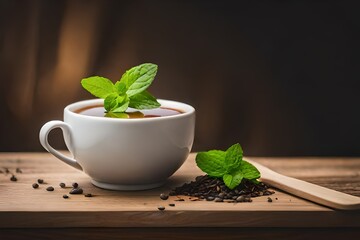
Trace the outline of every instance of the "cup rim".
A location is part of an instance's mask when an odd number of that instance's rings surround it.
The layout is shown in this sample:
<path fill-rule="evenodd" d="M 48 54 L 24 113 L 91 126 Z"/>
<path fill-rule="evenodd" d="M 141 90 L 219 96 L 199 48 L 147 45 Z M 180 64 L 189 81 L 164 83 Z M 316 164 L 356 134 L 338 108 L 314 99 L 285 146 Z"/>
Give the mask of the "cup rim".
<path fill-rule="evenodd" d="M 64 116 L 67 115 L 83 119 L 112 122 L 147 122 L 162 121 L 172 119 L 176 119 L 185 118 L 195 113 L 195 108 L 188 104 L 181 102 L 171 100 L 161 99 L 157 99 L 161 106 L 170 107 L 184 111 L 183 113 L 174 115 L 157 117 L 149 118 L 134 118 L 130 119 L 120 118 L 115 118 L 101 117 L 84 115 L 74 112 L 75 110 L 83 108 L 90 105 L 99 105 L 103 104 L 103 99 L 90 99 L 86 100 L 79 101 L 68 105 L 64 108 Z"/>

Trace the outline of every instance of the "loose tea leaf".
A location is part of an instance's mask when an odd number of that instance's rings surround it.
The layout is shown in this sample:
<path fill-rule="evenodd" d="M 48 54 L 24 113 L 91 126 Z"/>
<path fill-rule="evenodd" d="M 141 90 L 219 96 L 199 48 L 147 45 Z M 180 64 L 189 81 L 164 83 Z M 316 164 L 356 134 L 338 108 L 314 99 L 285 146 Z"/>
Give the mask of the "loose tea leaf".
<path fill-rule="evenodd" d="M 160 206 L 159 205 L 158 210 L 162 211 L 166 209 L 165 208 L 164 206 Z"/>
<path fill-rule="evenodd" d="M 223 202 L 252 202 L 251 198 L 267 195 L 271 195 L 276 192 L 269 190 L 269 186 L 261 182 L 256 184 L 252 181 L 245 179 L 243 179 L 239 185 L 233 189 L 228 188 L 223 181 L 219 178 L 210 177 L 208 174 L 203 176 L 197 176 L 194 181 L 189 182 L 175 188 L 170 191 L 169 194 L 171 196 L 176 196 L 180 199 L 176 199 L 173 201 L 184 201 L 183 196 L 191 196 L 190 201 L 197 201 L 201 200 L 208 201 L 221 202 L 221 198 Z"/>
<path fill-rule="evenodd" d="M 68 193 L 73 194 L 82 194 L 83 193 L 83 189 L 78 187 L 75 188 L 75 187 Z"/>
<path fill-rule="evenodd" d="M 169 196 L 163 193 L 162 194 L 161 192 L 160 197 L 162 200 L 167 200 Z"/>

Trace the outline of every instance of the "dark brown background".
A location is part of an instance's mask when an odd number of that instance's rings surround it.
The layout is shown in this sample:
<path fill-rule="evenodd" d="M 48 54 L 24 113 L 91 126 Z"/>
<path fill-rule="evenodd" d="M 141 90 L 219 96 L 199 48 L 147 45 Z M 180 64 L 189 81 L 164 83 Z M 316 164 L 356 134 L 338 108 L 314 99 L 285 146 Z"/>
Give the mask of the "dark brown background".
<path fill-rule="evenodd" d="M 92 98 L 80 85 L 81 78 L 93 75 L 102 75 L 116 81 L 126 69 L 144 62 L 153 62 L 159 65 L 158 75 L 150 90 L 158 98 L 171 99 L 189 103 L 197 109 L 196 136 L 193 151 L 215 148 L 223 149 L 236 142 L 241 143 L 247 155 L 337 155 L 360 156 L 359 64 L 360 22 L 359 9 L 355 2 L 345 1 L 241 1 L 237 3 L 228 1 L 8 1 L 0 0 L 0 151 L 42 151 L 38 138 L 39 128 L 48 120 L 61 119 L 64 106 L 75 101 Z M 63 147 L 60 136 L 53 136 L 56 147 Z"/>

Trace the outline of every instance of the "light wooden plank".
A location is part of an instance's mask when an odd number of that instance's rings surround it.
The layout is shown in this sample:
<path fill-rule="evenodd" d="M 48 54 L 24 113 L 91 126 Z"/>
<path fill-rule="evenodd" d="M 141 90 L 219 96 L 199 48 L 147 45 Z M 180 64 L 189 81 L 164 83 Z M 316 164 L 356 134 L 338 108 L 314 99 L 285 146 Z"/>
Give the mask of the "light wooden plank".
<path fill-rule="evenodd" d="M 196 226 L 200 227 L 211 226 L 225 227 L 230 226 L 243 227 L 247 226 L 268 227 L 326 227 L 330 226 L 355 227 L 360 226 L 360 212 L 348 212 L 336 211 L 293 196 L 277 190 L 272 199 L 279 198 L 271 203 L 267 202 L 267 196 L 255 198 L 252 203 L 219 203 L 203 201 L 190 201 L 185 196 L 186 202 L 175 202 L 176 197 L 171 197 L 165 202 L 158 197 L 161 192 L 167 192 L 174 187 L 192 180 L 198 175 L 202 174 L 194 162 L 194 153 L 189 158 L 177 173 L 169 179 L 165 186 L 152 190 L 132 192 L 119 192 L 100 189 L 92 185 L 86 175 L 66 165 L 47 153 L 0 153 L 0 167 L 7 167 L 13 171 L 18 167 L 22 170 L 23 174 L 16 174 L 18 181 L 14 182 L 9 181 L 10 175 L 0 174 L 0 227 L 147 227 Z M 352 192 L 359 196 L 359 189 L 360 171 L 360 159 L 328 158 L 251 158 L 279 172 L 304 179 L 312 179 L 324 184 L 330 184 L 326 179 L 342 179 L 345 188 L 349 188 L 347 181 L 351 183 Z M 77 182 L 83 187 L 84 191 L 94 194 L 94 198 L 86 198 L 82 195 L 70 195 L 70 199 L 63 199 L 62 195 L 68 193 L 70 189 L 61 189 L 58 185 L 61 181 L 69 185 L 73 182 Z M 48 184 L 40 185 L 40 189 L 34 189 L 30 186 L 39 178 L 43 178 Z M 50 185 L 55 187 L 55 192 L 48 192 L 44 189 Z M 160 205 L 164 205 L 167 209 L 161 212 L 156 209 Z M 175 203 L 177 207 L 168 207 L 167 203 Z"/>

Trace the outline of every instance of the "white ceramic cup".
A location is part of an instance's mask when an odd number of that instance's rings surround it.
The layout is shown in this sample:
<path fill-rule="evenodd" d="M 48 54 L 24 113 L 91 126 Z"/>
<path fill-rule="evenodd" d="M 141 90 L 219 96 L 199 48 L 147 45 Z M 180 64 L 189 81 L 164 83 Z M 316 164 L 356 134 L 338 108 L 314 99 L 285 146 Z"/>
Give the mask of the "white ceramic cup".
<path fill-rule="evenodd" d="M 141 190 L 153 188 L 163 185 L 168 178 L 183 164 L 190 152 L 193 143 L 195 124 L 195 110 L 192 106 L 178 102 L 166 100 L 159 100 L 161 106 L 180 110 L 184 112 L 176 115 L 150 118 L 130 119 L 124 119 L 89 116 L 76 113 L 77 110 L 90 106 L 101 105 L 103 102 L 102 98 L 77 102 L 69 105 L 64 110 L 64 121 L 57 120 L 48 122 L 41 128 L 39 136 L 42 146 L 49 152 L 64 162 L 84 172 L 89 175 L 93 184 L 101 188 L 116 190 Z M 73 157 L 69 157 L 54 149 L 48 142 L 48 135 L 53 128 L 61 128 L 63 132 L 65 143 Z"/>

